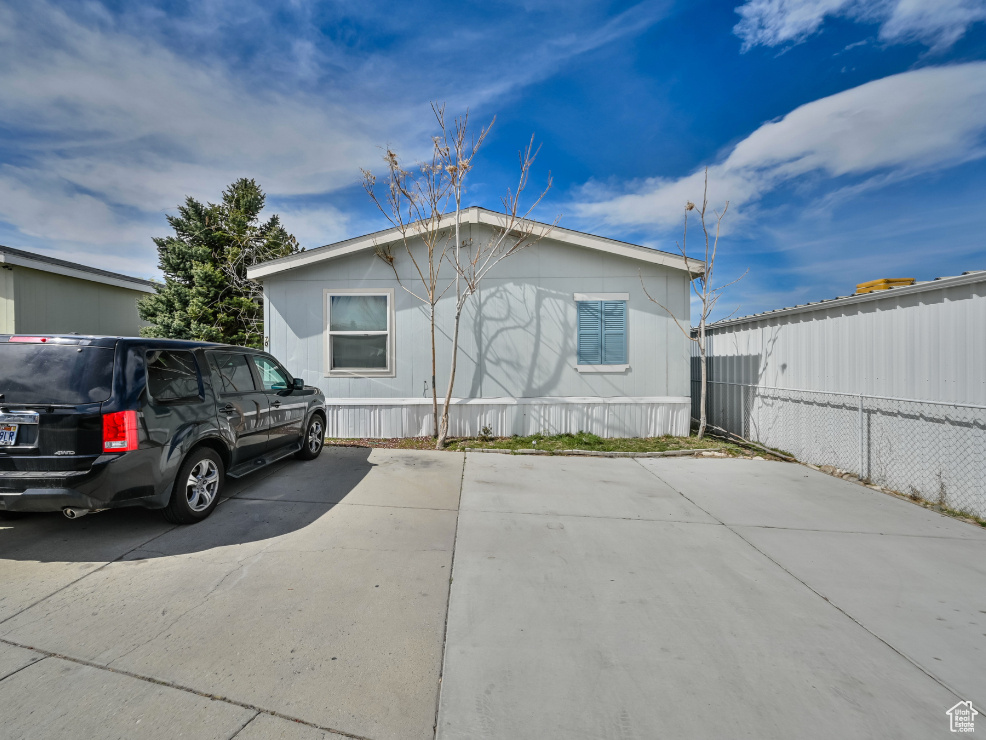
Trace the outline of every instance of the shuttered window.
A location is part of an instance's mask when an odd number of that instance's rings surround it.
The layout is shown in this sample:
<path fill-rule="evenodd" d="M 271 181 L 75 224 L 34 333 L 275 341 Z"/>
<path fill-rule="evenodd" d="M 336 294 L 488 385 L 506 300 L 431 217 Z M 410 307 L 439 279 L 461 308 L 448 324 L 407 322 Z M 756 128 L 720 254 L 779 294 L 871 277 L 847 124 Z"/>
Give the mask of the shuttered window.
<path fill-rule="evenodd" d="M 577 301 L 577 361 L 579 365 L 627 365 L 627 340 L 626 301 Z"/>

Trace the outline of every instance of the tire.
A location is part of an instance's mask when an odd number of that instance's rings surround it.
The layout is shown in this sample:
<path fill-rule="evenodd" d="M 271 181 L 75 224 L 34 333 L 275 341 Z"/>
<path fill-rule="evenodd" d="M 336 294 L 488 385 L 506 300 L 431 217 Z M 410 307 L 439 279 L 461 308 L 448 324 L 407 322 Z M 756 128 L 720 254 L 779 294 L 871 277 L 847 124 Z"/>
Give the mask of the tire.
<path fill-rule="evenodd" d="M 225 475 L 224 466 L 218 453 L 210 448 L 204 447 L 193 451 L 186 459 L 179 470 L 169 502 L 164 511 L 165 518 L 170 522 L 176 524 L 191 524 L 201 521 L 210 515 L 218 504 L 224 483 Z"/>
<path fill-rule="evenodd" d="M 302 448 L 296 453 L 296 457 L 302 460 L 312 460 L 318 457 L 321 452 L 324 445 L 325 429 L 325 425 L 324 418 L 319 414 L 315 414 L 308 423 L 305 433 L 302 438 Z"/>

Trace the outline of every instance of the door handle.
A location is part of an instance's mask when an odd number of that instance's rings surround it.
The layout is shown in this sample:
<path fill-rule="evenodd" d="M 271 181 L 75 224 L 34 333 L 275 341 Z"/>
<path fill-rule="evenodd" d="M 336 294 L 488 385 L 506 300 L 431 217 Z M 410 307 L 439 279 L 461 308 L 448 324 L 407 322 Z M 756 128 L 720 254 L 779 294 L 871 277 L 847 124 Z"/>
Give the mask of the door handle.
<path fill-rule="evenodd" d="M 234 413 L 235 411 L 235 407 L 231 404 L 227 404 L 221 409 L 220 410 L 225 413 Z"/>
<path fill-rule="evenodd" d="M 272 406 L 276 408 L 280 406 L 281 404 L 282 403 L 278 400 L 272 403 Z"/>

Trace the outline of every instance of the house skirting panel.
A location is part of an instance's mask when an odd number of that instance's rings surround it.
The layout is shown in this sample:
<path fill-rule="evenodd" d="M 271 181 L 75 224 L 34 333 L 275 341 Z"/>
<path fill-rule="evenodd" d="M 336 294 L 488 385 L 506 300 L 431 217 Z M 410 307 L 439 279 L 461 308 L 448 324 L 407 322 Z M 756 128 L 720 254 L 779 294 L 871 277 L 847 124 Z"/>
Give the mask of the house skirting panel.
<path fill-rule="evenodd" d="M 572 433 L 584 431 L 603 437 L 650 437 L 667 435 L 688 436 L 691 400 L 687 397 L 631 397 L 601 398 L 545 397 L 541 398 L 507 398 L 453 399 L 450 411 L 450 435 L 458 437 L 477 436 L 484 427 L 489 427 L 495 436 Z M 387 438 L 432 435 L 432 407 L 430 398 L 391 398 L 331 399 L 327 399 L 327 436 L 335 438 Z"/>

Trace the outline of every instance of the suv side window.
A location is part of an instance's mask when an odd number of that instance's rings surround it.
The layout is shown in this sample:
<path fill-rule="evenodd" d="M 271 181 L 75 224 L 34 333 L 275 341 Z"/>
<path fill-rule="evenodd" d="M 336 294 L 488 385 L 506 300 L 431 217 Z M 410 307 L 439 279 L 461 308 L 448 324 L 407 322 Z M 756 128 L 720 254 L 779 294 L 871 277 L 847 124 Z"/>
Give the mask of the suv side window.
<path fill-rule="evenodd" d="M 237 393 L 248 392 L 256 390 L 254 380 L 246 357 L 240 354 L 214 353 L 210 355 L 221 380 L 220 393 Z"/>
<path fill-rule="evenodd" d="M 278 364 L 271 359 L 260 355 L 252 355 L 251 357 L 257 368 L 264 390 L 272 391 L 288 390 L 291 386 L 286 373 Z"/>
<path fill-rule="evenodd" d="M 200 386 L 196 363 L 193 354 L 188 351 L 160 350 L 149 350 L 146 355 L 147 388 L 150 395 L 155 401 L 166 403 L 194 400 L 200 399 Z"/>

